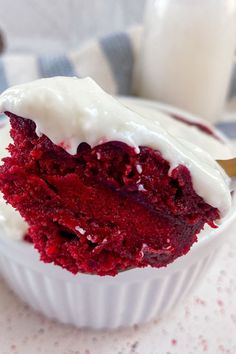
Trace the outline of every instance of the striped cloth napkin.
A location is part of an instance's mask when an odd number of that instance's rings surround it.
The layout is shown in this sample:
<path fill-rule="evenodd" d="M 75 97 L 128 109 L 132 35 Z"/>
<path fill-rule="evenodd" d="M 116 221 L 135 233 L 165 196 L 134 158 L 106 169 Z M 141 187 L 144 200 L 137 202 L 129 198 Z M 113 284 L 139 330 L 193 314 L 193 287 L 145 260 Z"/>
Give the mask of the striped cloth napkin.
<path fill-rule="evenodd" d="M 46 55 L 38 56 L 31 54 L 4 54 L 0 59 L 0 92 L 13 85 L 22 83 L 44 77 L 50 77 L 59 75 L 66 76 L 76 76 L 81 77 L 90 76 L 109 93 L 123 95 L 134 95 L 135 70 L 134 70 L 139 51 L 142 28 L 141 25 L 126 32 L 115 33 L 97 40 L 91 41 L 79 49 L 65 54 Z M 236 142 L 236 64 L 235 66 L 223 121 L 217 124 L 218 128 L 224 132 L 227 136 Z"/>

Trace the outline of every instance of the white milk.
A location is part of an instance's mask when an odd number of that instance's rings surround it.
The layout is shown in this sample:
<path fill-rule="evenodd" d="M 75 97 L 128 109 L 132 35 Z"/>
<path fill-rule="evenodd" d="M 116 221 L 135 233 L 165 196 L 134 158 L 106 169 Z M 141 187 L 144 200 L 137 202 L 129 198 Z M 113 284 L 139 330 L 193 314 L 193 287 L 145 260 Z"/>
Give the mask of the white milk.
<path fill-rule="evenodd" d="M 212 122 L 218 118 L 224 103 L 228 88 L 233 64 L 234 51 L 236 47 L 236 0 L 151 0 L 148 4 L 145 18 L 144 35 L 142 43 L 139 67 L 139 95 L 171 104 L 196 114 Z"/>

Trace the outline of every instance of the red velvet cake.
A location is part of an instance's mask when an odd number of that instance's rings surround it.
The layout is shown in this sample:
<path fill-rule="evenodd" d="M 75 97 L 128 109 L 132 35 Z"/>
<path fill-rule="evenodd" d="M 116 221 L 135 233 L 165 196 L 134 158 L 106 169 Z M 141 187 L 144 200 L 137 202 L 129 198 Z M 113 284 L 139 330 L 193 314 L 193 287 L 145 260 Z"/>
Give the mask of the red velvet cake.
<path fill-rule="evenodd" d="M 37 136 L 35 123 L 31 120 L 19 117 L 7 112 L 12 127 L 11 134 L 14 142 L 9 148 L 11 156 L 4 159 L 4 163 L 0 168 L 0 189 L 8 202 L 17 209 L 29 224 L 29 233 L 44 262 L 52 262 L 65 268 L 73 273 L 82 272 L 103 275 L 114 275 L 131 267 L 143 267 L 149 265 L 156 267 L 165 266 L 186 253 L 197 239 L 197 235 L 206 223 L 214 227 L 214 220 L 219 219 L 219 210 L 208 204 L 194 191 L 190 173 L 186 166 L 180 165 L 169 173 L 170 165 L 162 156 L 159 151 L 142 145 L 138 154 L 133 147 L 118 141 L 111 141 L 92 147 L 84 142 L 79 145 L 75 155 L 70 154 L 61 146 L 56 145 L 45 135 Z"/>
<path fill-rule="evenodd" d="M 214 159 L 228 155 L 228 150 L 224 143 L 214 137 L 211 131 L 196 123 L 185 123 L 154 110 L 142 113 L 138 110 L 129 108 L 105 92 L 90 78 L 79 79 L 75 78 L 55 77 L 11 87 L 0 95 L 0 111 L 5 113 L 10 117 L 12 142 L 9 147 L 9 155 L 1 160 L 0 173 L 0 191 L 8 203 L 18 210 L 29 226 L 27 238 L 31 240 L 45 262 L 51 262 L 64 268 L 73 273 L 82 272 L 101 275 L 115 275 L 119 272 L 134 267 L 163 267 L 187 253 L 206 223 L 213 227 L 216 221 L 228 213 L 231 207 L 230 180 Z"/>

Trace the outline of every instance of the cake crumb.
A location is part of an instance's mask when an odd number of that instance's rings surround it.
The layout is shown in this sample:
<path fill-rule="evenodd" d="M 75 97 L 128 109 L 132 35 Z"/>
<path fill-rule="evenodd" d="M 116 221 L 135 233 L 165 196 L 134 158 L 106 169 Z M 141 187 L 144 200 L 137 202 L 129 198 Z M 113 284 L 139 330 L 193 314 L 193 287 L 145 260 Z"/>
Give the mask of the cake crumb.
<path fill-rule="evenodd" d="M 195 300 L 196 303 L 200 305 L 205 306 L 206 304 L 206 302 L 202 299 L 199 297 L 198 296 Z"/>
<path fill-rule="evenodd" d="M 176 346 L 177 344 L 177 340 L 176 339 L 172 339 L 171 342 L 172 346 Z"/>
<path fill-rule="evenodd" d="M 218 298 L 217 303 L 219 307 L 223 307 L 224 305 L 223 301 L 220 299 L 219 300 Z"/>

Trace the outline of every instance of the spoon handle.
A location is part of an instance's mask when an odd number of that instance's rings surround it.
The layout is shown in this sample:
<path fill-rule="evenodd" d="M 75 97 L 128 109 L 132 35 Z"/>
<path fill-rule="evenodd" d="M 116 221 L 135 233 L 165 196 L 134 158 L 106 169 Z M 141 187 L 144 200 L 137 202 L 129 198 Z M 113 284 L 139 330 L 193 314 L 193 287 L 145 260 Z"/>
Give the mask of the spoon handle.
<path fill-rule="evenodd" d="M 217 160 L 218 164 L 225 170 L 226 174 L 230 177 L 236 177 L 236 158 L 231 158 L 233 159 L 223 160 Z"/>

